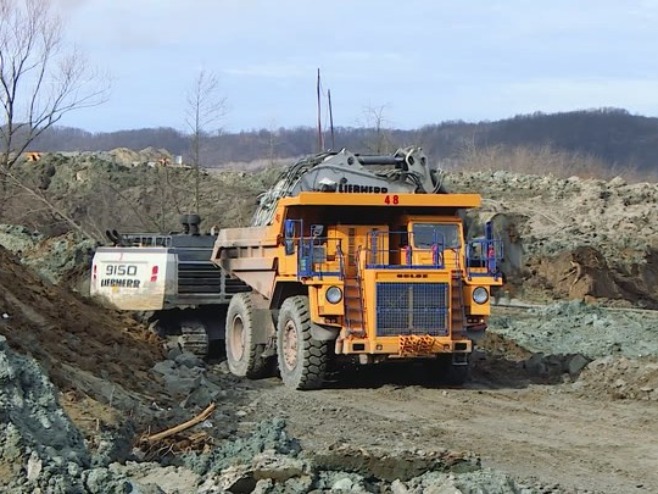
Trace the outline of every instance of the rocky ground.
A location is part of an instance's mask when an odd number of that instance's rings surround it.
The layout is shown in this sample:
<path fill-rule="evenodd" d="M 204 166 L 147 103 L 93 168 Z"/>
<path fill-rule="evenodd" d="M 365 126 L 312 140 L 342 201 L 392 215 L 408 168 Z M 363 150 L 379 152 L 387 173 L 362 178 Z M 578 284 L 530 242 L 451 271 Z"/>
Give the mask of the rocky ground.
<path fill-rule="evenodd" d="M 189 493 L 241 492 L 542 493 L 658 493 L 658 314 L 652 310 L 658 303 L 655 286 L 658 225 L 652 214 L 658 199 L 658 185 L 525 176 L 503 172 L 450 173 L 445 182 L 454 191 L 478 191 L 485 197 L 482 211 L 471 218 L 477 224 L 490 219 L 507 240 L 511 292 L 501 294 L 501 305 L 495 307 L 488 336 L 473 355 L 470 379 L 463 388 L 444 387 L 416 368 L 396 366 L 358 369 L 340 374 L 323 390 L 301 393 L 289 391 L 275 378 L 248 382 L 231 376 L 220 358 L 204 362 L 158 340 L 131 315 L 118 313 L 81 296 L 93 242 L 76 232 L 0 225 L 0 312 L 0 492 L 96 492 Z M 35 170 L 49 180 L 48 189 L 64 198 L 100 193 L 88 184 L 108 175 L 131 201 L 138 201 L 140 190 L 159 185 L 145 182 L 153 168 L 139 155 L 122 151 L 101 160 L 86 155 L 67 168 L 65 159 L 53 173 L 43 163 Z M 252 197 L 270 179 L 263 175 L 246 187 L 240 171 L 228 175 L 212 174 L 204 186 L 223 184 L 223 205 L 237 189 Z M 234 221 L 237 213 L 223 208 L 216 221 Z M 188 173 L 179 169 L 163 181 Z M 536 306 L 518 307 L 519 298 Z M 122 219 L 116 210 L 108 219 Z"/>

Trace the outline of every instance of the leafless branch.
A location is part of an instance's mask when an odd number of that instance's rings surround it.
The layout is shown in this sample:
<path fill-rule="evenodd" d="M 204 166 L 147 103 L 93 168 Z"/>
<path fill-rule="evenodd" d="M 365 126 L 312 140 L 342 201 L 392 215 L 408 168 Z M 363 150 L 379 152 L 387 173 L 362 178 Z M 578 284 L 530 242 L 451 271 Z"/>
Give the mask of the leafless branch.
<path fill-rule="evenodd" d="M 374 135 L 369 139 L 365 146 L 373 152 L 380 153 L 390 152 L 392 147 L 392 141 L 389 129 L 390 123 L 385 116 L 388 105 L 383 105 L 376 107 L 371 105 L 364 108 L 363 112 L 364 116 L 364 124 L 366 128 L 371 129 Z"/>
<path fill-rule="evenodd" d="M 98 105 L 106 101 L 109 95 L 108 78 L 92 69 L 76 49 L 68 49 L 64 42 L 62 21 L 52 8 L 51 0 L 0 0 L 0 176 L 3 186 L 0 214 L 4 204 L 8 174 L 24 153 L 40 135 L 57 123 L 69 112 Z"/>
<path fill-rule="evenodd" d="M 201 149 L 202 139 L 208 134 L 208 128 L 217 124 L 226 115 L 226 98 L 219 95 L 219 81 L 213 73 L 202 70 L 197 76 L 187 97 L 187 103 L 186 122 L 191 132 L 191 146 L 195 184 L 194 207 L 196 212 L 199 212 L 199 195 L 200 181 Z"/>

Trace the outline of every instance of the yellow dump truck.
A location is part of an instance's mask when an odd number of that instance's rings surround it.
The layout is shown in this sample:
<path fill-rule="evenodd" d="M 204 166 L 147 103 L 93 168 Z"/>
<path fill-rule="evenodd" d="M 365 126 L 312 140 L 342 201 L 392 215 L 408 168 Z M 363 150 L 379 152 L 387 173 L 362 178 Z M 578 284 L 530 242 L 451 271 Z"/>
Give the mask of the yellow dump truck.
<path fill-rule="evenodd" d="M 321 388 L 331 360 L 350 359 L 365 365 L 390 360 L 422 359 L 430 364 L 427 371 L 450 377 L 457 382 L 464 380 L 474 341 L 484 333 L 490 311 L 490 289 L 503 283 L 497 266 L 502 252 L 489 227 L 484 237 L 466 242 L 464 210 L 480 206 L 478 194 L 447 194 L 419 148 L 408 148 L 386 156 L 357 155 L 346 151 L 325 153 L 303 160 L 283 173 L 278 184 L 262 197 L 251 227 L 220 229 L 210 261 L 251 287 L 251 291 L 233 296 L 228 306 L 225 340 L 228 365 L 234 375 L 256 378 L 270 373 L 274 358 L 284 384 L 295 389 Z"/>

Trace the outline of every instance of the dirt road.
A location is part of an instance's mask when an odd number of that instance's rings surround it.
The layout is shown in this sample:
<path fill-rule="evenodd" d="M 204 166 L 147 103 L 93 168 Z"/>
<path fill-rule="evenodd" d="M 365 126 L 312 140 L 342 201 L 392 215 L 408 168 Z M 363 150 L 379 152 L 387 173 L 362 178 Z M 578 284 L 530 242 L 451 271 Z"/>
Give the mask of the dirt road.
<path fill-rule="evenodd" d="M 561 488 L 610 493 L 658 493 L 658 408 L 655 402 L 595 400 L 575 396 L 567 384 L 552 385 L 502 384 L 477 378 L 463 389 L 430 388 L 415 384 L 405 384 L 401 368 L 366 376 L 354 382 L 341 384 L 341 388 L 301 393 L 287 390 L 274 379 L 255 383 L 258 390 L 254 416 L 278 415 L 287 418 L 289 431 L 311 449 L 326 446 L 344 438 L 354 445 L 374 445 L 415 449 L 442 448 L 469 450 L 482 456 L 483 465 L 505 471 L 521 479 L 535 479 L 548 484 L 558 484 Z M 385 383 L 393 377 L 395 384 Z"/>

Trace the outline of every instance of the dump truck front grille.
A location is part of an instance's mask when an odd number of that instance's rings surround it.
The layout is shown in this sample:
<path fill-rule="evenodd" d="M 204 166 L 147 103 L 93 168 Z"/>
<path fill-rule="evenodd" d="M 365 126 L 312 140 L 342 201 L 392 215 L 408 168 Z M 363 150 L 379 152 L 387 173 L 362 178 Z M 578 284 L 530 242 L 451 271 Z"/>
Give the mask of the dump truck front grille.
<path fill-rule="evenodd" d="M 449 283 L 401 283 L 381 282 L 376 284 L 376 331 L 378 336 L 413 335 L 420 335 L 443 336 L 448 334 L 449 320 Z"/>

